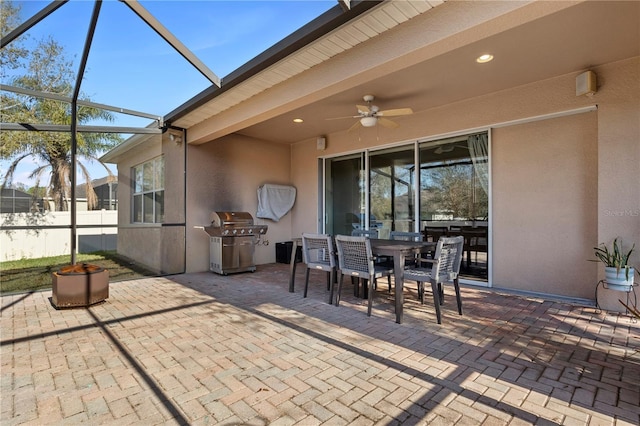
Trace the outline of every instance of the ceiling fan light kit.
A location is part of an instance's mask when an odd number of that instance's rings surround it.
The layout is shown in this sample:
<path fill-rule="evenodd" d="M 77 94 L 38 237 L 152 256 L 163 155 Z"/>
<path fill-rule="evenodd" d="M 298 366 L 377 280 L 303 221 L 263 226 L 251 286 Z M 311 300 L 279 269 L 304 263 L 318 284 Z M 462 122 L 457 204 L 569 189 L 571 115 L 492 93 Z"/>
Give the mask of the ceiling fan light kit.
<path fill-rule="evenodd" d="M 365 116 L 360 119 L 360 122 L 363 127 L 373 127 L 375 126 L 377 122 L 377 118 L 374 116 Z"/>
<path fill-rule="evenodd" d="M 362 97 L 368 106 L 356 105 L 358 115 L 351 117 L 342 117 L 334 118 L 332 119 L 349 118 L 356 118 L 360 119 L 347 131 L 351 131 L 360 126 L 365 127 L 374 127 L 379 123 L 385 127 L 392 128 L 398 127 L 398 124 L 392 121 L 381 117 L 386 116 L 395 116 L 408 115 L 413 113 L 412 108 L 404 108 L 381 111 L 378 106 L 372 104 L 375 98 L 373 95 L 366 95 Z"/>

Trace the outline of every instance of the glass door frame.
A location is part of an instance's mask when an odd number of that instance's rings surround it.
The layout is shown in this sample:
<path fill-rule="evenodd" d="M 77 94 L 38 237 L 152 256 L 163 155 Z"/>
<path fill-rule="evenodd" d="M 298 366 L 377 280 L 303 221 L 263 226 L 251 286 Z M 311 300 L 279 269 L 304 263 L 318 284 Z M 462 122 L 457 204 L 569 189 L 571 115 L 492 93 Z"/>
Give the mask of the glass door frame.
<path fill-rule="evenodd" d="M 318 222 L 318 232 L 327 233 L 327 194 L 326 171 L 327 161 L 346 156 L 357 154 L 363 155 L 364 175 L 366 192 L 365 201 L 365 227 L 369 228 L 370 212 L 369 188 L 370 180 L 370 153 L 377 151 L 395 147 L 400 147 L 413 145 L 414 157 L 414 163 L 418 166 L 414 167 L 414 181 L 417 187 L 414 191 L 414 232 L 422 232 L 420 226 L 420 169 L 419 165 L 420 157 L 420 144 L 439 141 L 443 139 L 474 134 L 483 132 L 487 132 L 488 182 L 488 218 L 487 222 L 488 230 L 488 251 L 489 261 L 487 265 L 487 282 L 461 278 L 461 283 L 484 287 L 493 287 L 493 230 L 492 191 L 493 187 L 492 180 L 492 136 L 491 127 L 478 128 L 410 140 L 360 150 L 334 154 L 326 156 L 318 157 L 319 175 L 318 187 L 319 191 Z"/>

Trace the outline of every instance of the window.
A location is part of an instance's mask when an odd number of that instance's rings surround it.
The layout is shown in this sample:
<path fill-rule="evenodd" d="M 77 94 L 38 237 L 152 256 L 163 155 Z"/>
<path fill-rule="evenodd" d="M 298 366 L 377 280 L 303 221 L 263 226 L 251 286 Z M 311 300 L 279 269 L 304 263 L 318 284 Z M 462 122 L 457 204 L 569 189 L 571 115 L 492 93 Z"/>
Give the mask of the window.
<path fill-rule="evenodd" d="M 133 182 L 132 223 L 162 223 L 164 216 L 164 159 L 162 156 L 134 167 L 132 170 Z"/>

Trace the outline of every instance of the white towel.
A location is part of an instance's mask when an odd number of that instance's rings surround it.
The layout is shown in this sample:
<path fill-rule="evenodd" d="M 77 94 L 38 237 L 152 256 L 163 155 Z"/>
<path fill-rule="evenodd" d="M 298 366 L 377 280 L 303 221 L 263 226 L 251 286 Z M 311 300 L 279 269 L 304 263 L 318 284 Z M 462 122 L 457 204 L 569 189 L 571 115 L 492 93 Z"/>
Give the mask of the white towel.
<path fill-rule="evenodd" d="M 258 218 L 270 219 L 277 222 L 282 217 L 287 214 L 294 204 L 296 195 L 296 189 L 292 186 L 269 184 L 265 184 L 258 188 L 258 210 L 256 214 Z"/>

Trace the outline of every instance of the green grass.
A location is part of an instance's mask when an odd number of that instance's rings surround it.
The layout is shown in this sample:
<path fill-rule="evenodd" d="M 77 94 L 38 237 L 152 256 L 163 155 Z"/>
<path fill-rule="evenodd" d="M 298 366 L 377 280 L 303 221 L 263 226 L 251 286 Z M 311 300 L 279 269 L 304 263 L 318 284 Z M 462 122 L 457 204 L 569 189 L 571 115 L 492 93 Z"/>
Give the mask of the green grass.
<path fill-rule="evenodd" d="M 69 265 L 70 261 L 69 255 L 33 259 L 26 259 L 14 261 L 0 262 L 0 294 L 48 289 L 52 288 L 52 272 L 58 271 L 61 267 Z M 131 261 L 120 256 L 115 252 L 98 252 L 89 254 L 77 254 L 76 263 L 87 263 L 100 266 L 109 271 L 109 281 L 113 282 L 155 275 Z"/>

